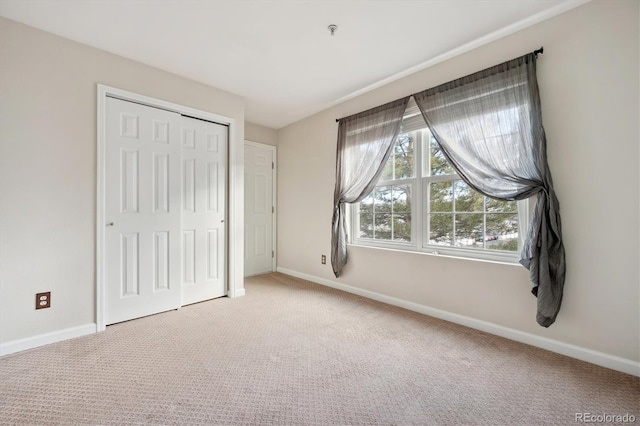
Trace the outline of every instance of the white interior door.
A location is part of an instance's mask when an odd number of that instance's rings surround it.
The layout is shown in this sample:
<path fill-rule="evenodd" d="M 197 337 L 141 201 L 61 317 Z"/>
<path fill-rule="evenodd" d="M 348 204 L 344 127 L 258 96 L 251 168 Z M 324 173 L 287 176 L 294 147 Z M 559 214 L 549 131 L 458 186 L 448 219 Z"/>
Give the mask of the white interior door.
<path fill-rule="evenodd" d="M 180 115 L 166 111 L 112 98 L 106 98 L 105 193 L 105 324 L 111 324 L 164 311 L 179 308 L 180 302 L 180 180 L 173 178 L 179 176 L 180 166 Z"/>
<path fill-rule="evenodd" d="M 274 271 L 274 259 L 275 253 L 273 232 L 274 226 L 275 205 L 274 200 L 275 147 L 249 142 L 245 142 L 245 277 Z"/>
<path fill-rule="evenodd" d="M 226 175 L 228 132 L 227 126 L 183 116 L 181 133 L 182 147 L 182 305 L 190 304 L 226 295 L 226 207 Z"/>

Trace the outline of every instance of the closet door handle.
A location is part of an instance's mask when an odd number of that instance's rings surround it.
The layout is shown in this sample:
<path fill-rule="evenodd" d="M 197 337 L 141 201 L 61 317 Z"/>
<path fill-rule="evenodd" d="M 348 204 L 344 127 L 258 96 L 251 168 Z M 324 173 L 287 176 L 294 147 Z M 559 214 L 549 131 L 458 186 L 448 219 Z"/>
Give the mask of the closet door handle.
<path fill-rule="evenodd" d="M 110 222 L 105 225 L 107 227 L 109 227 L 114 226 L 114 222 Z"/>

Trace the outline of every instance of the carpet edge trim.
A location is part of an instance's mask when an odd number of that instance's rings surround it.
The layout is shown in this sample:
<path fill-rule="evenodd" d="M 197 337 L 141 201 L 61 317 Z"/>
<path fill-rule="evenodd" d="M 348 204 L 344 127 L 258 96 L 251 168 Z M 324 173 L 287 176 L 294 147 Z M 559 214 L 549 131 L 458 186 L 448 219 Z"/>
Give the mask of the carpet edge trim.
<path fill-rule="evenodd" d="M 55 331 L 21 339 L 0 343 L 0 356 L 7 355 L 27 350 L 62 341 L 96 333 L 97 331 L 97 323 L 90 323 L 78 326 Z"/>
<path fill-rule="evenodd" d="M 454 323 L 543 349 L 603 367 L 640 377 L 640 362 L 635 361 L 556 340 L 536 335 L 488 322 L 457 314 L 386 295 L 362 289 L 319 277 L 282 267 L 278 267 L 277 272 L 299 278 L 384 303 Z"/>

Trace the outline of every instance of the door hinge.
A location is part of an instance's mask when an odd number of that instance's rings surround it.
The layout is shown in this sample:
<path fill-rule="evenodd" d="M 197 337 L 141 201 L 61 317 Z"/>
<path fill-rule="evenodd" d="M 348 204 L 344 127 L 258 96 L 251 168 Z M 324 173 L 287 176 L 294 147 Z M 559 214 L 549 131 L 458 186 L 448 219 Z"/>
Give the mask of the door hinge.
<path fill-rule="evenodd" d="M 272 213 L 276 212 L 275 211 L 275 207 L 273 205 L 272 207 Z"/>
<path fill-rule="evenodd" d="M 272 170 L 275 169 L 275 166 L 273 161 L 272 164 Z"/>
<path fill-rule="evenodd" d="M 272 258 L 274 258 L 275 257 L 274 252 L 272 249 Z"/>

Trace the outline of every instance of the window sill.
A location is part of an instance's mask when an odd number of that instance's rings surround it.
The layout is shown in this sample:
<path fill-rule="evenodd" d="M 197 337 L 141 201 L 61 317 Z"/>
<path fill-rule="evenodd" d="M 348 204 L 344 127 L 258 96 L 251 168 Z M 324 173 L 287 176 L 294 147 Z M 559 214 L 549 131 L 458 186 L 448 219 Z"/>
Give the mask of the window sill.
<path fill-rule="evenodd" d="M 355 242 L 350 242 L 347 246 L 352 247 L 379 250 L 383 250 L 401 253 L 413 254 L 447 258 L 467 261 L 471 261 L 521 267 L 519 260 L 519 253 L 512 254 L 508 253 L 496 256 L 489 253 L 482 253 L 473 257 L 465 256 L 465 250 L 453 248 L 432 246 L 424 249 L 419 249 L 414 246 L 404 245 L 398 244 L 398 245 Z"/>

